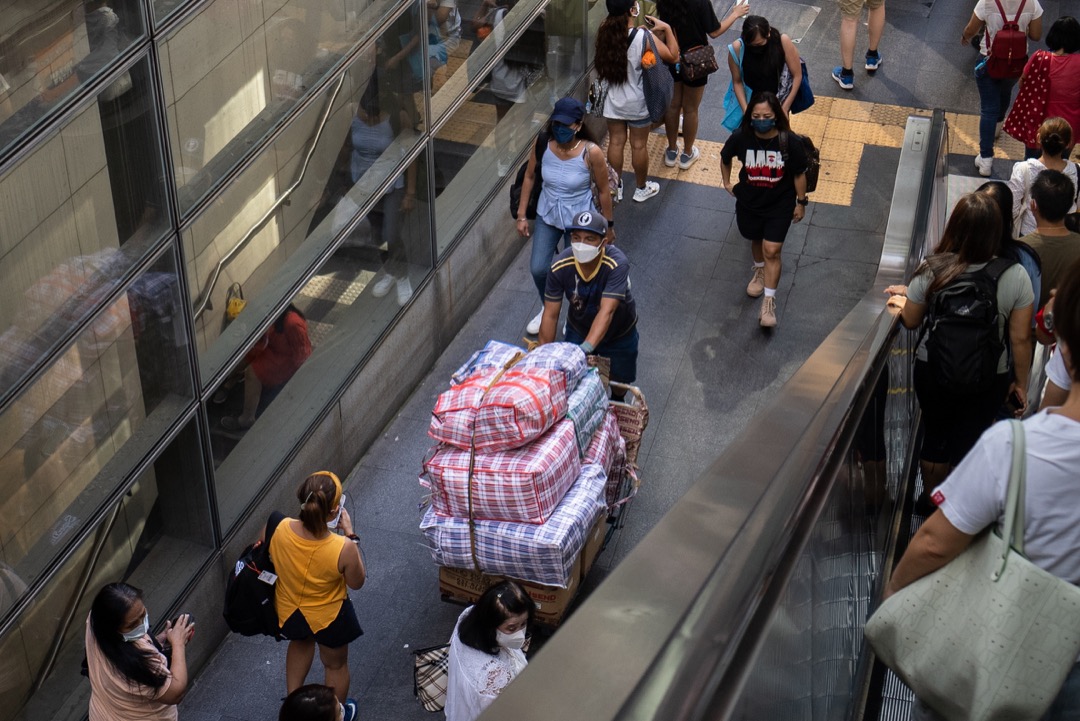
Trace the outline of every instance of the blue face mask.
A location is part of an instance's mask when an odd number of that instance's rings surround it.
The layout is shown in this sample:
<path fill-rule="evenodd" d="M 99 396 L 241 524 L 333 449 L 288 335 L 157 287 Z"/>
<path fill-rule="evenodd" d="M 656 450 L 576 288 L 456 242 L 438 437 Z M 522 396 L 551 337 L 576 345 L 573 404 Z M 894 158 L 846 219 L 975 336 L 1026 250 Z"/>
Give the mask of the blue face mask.
<path fill-rule="evenodd" d="M 766 133 L 772 130 L 776 124 L 776 120 L 772 118 L 767 119 L 752 119 L 751 124 L 754 130 L 759 133 Z"/>
<path fill-rule="evenodd" d="M 570 142 L 576 134 L 576 132 L 572 127 L 559 123 L 552 123 L 552 133 L 557 142 L 564 144 Z"/>

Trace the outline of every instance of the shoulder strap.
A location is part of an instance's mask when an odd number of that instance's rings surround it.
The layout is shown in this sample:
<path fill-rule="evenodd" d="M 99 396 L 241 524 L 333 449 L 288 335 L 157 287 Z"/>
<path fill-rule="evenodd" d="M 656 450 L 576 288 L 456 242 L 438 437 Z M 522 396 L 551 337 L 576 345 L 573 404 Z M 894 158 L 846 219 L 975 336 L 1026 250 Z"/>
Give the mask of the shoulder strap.
<path fill-rule="evenodd" d="M 1002 257 L 998 257 L 991 260 L 982 270 L 996 285 L 1002 274 L 1008 270 L 1011 266 L 1017 264 L 1014 259 Z"/>
<path fill-rule="evenodd" d="M 1005 12 L 1000 0 L 995 0 L 996 5 L 1003 22 L 1007 23 L 1009 22 L 1008 17 Z"/>
<path fill-rule="evenodd" d="M 1013 21 L 1014 23 L 1019 24 L 1020 17 L 1026 4 L 1026 0 L 1021 0 L 1016 16 Z"/>
<path fill-rule="evenodd" d="M 1022 556 L 1024 553 L 1024 538 L 1026 474 L 1026 446 L 1025 431 L 1022 421 L 1010 419 L 1012 434 L 1012 448 L 1010 474 L 1006 496 L 1005 511 L 1005 521 L 1003 537 L 1006 541 L 1002 553 L 999 566 L 991 577 L 996 581 L 1004 574 L 1010 547 Z"/>
<path fill-rule="evenodd" d="M 780 150 L 782 158 L 786 164 L 788 157 L 788 131 L 779 131 L 779 140 Z"/>
<path fill-rule="evenodd" d="M 268 549 L 269 547 L 270 541 L 277 528 L 285 518 L 284 514 L 278 511 L 272 511 L 269 516 L 266 526 L 265 542 Z"/>
<path fill-rule="evenodd" d="M 629 35 L 629 43 L 632 44 L 635 40 L 637 35 L 640 28 L 636 27 L 632 29 Z"/>

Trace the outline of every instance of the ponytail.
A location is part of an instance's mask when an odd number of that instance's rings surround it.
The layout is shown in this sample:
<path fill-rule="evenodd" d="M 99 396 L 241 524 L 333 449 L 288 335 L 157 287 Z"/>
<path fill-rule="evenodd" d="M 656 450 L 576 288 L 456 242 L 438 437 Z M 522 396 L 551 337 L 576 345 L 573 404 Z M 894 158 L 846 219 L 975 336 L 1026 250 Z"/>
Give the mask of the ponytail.
<path fill-rule="evenodd" d="M 328 530 L 327 521 L 333 508 L 340 502 L 341 490 L 340 482 L 334 473 L 326 471 L 321 471 L 308 476 L 297 491 L 297 497 L 301 504 L 301 508 L 299 517 L 305 529 L 311 534 L 317 537 L 324 535 Z"/>

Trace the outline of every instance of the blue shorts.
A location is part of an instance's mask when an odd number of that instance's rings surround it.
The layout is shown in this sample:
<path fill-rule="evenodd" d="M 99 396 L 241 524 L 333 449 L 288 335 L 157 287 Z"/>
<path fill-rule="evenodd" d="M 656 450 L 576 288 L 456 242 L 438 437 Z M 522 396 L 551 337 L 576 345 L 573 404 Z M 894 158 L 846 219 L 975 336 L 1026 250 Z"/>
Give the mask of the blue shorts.
<path fill-rule="evenodd" d="M 594 354 L 611 359 L 611 381 L 627 384 L 633 384 L 636 379 L 636 370 L 639 340 L 639 334 L 636 326 L 629 332 L 615 340 L 603 342 L 594 350 Z M 567 326 L 564 340 L 569 343 L 580 344 L 586 339 L 578 333 L 572 327 Z"/>

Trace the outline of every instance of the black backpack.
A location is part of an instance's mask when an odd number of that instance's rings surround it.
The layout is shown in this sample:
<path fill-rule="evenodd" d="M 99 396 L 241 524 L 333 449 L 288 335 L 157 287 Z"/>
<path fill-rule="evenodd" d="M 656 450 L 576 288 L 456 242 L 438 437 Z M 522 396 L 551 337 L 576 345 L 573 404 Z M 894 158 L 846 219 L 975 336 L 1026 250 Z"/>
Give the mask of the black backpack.
<path fill-rule="evenodd" d="M 997 376 L 999 359 L 1005 348 L 999 329 L 998 318 L 997 287 L 999 278 L 1016 261 L 1006 258 L 996 258 L 979 270 L 964 273 L 947 285 L 934 293 L 928 309 L 928 335 L 926 345 L 928 363 L 938 384 L 960 394 L 971 394 L 986 390 Z"/>
<path fill-rule="evenodd" d="M 535 221 L 538 202 L 542 186 L 542 160 L 549 139 L 546 132 L 541 131 L 535 142 L 534 149 L 536 160 L 534 182 L 526 210 L 526 219 Z M 515 181 L 510 188 L 510 215 L 516 220 L 521 197 L 523 181 L 527 170 L 527 161 L 519 169 Z"/>
<path fill-rule="evenodd" d="M 270 542 L 276 528 L 285 517 L 279 512 L 271 512 L 267 523 L 264 541 L 251 544 L 242 552 L 229 576 L 226 588 L 223 614 L 229 629 L 244 636 L 266 635 L 276 637 L 280 632 L 275 604 L 276 575 L 269 553 Z"/>
<path fill-rule="evenodd" d="M 813 142 L 809 137 L 792 132 L 789 134 L 801 141 L 807 160 L 807 167 L 805 172 L 806 182 L 806 192 L 810 193 L 816 190 L 820 172 L 820 153 Z M 786 166 L 788 159 L 788 132 L 781 132 L 779 136 L 780 140 L 780 150 Z"/>

